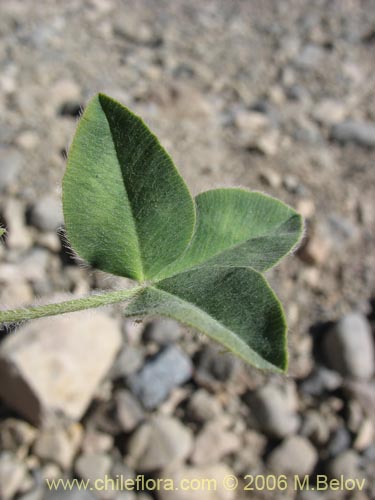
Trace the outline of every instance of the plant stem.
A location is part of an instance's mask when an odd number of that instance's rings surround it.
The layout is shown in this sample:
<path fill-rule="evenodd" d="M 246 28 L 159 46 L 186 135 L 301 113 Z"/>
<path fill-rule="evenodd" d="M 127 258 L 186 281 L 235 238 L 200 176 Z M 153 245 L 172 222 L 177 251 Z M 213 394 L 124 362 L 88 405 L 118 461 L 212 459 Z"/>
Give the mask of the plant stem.
<path fill-rule="evenodd" d="M 0 324 L 5 323 L 15 322 L 62 314 L 102 306 L 108 305 L 124 301 L 131 298 L 139 292 L 144 289 L 144 286 L 138 286 L 131 289 L 127 289 L 91 295 L 86 297 L 70 300 L 59 303 L 34 306 L 16 309 L 12 310 L 0 311 Z"/>

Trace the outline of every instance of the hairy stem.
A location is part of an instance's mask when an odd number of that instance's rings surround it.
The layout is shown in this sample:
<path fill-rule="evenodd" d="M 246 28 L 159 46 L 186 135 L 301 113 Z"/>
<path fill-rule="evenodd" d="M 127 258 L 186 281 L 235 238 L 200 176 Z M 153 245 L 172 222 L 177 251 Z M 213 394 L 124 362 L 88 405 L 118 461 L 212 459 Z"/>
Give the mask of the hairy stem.
<path fill-rule="evenodd" d="M 108 305 L 124 301 L 131 298 L 144 289 L 144 286 L 139 286 L 131 289 L 127 289 L 91 295 L 83 298 L 73 299 L 59 303 L 34 306 L 3 311 L 0 310 L 0 324 L 5 323 L 10 323 L 67 313 L 102 306 Z"/>

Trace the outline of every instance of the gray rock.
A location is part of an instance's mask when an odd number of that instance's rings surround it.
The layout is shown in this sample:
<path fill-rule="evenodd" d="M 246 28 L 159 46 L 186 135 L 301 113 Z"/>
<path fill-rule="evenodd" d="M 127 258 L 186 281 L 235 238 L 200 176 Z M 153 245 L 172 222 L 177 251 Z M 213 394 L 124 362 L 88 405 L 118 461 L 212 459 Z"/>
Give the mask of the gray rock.
<path fill-rule="evenodd" d="M 134 430 L 142 420 L 144 420 L 145 415 L 143 410 L 139 403 L 135 398 L 129 391 L 125 390 L 120 390 L 115 393 L 114 399 L 115 401 L 116 414 L 116 418 L 122 430 L 126 432 L 130 432 Z"/>
<path fill-rule="evenodd" d="M 261 430 L 270 435 L 280 438 L 296 432 L 298 428 L 300 420 L 295 410 L 295 402 L 286 388 L 272 383 L 269 383 L 248 396 L 247 402 Z"/>
<path fill-rule="evenodd" d="M 285 94 L 288 99 L 301 101 L 306 100 L 308 96 L 308 92 L 305 87 L 302 86 L 298 84 L 292 84 L 294 85 L 287 86 L 285 89 Z"/>
<path fill-rule="evenodd" d="M 351 222 L 351 221 L 343 217 L 336 213 L 331 213 L 327 218 L 327 224 L 326 233 L 328 238 L 330 238 L 332 246 L 339 249 L 344 245 L 354 241 L 358 239 L 361 233 L 359 227 Z"/>
<path fill-rule="evenodd" d="M 14 186 L 22 167 L 23 161 L 22 155 L 15 149 L 6 147 L 0 147 L 0 192 L 8 190 Z"/>
<path fill-rule="evenodd" d="M 59 317 L 38 319 L 21 327 L 3 342 L 0 349 L 0 394 L 7 404 L 34 423 L 39 424 L 55 413 L 60 412 L 73 419 L 79 420 L 90 403 L 98 384 L 110 367 L 121 343 L 121 333 L 117 323 L 103 312 L 91 311 L 68 314 Z"/>
<path fill-rule="evenodd" d="M 202 430 L 197 435 L 193 452 L 191 456 L 191 464 L 202 466 L 203 465 L 219 463 L 224 456 L 238 451 L 241 445 L 239 437 L 235 434 L 225 428 L 220 420 L 210 422 L 204 426 Z"/>
<path fill-rule="evenodd" d="M 194 392 L 191 397 L 188 404 L 187 411 L 189 418 L 198 422 L 204 422 L 212 419 L 216 417 L 221 413 L 222 409 L 220 404 L 216 398 L 209 393 L 204 389 L 200 389 Z"/>
<path fill-rule="evenodd" d="M 10 500 L 22 487 L 27 476 L 27 472 L 26 467 L 16 456 L 9 452 L 3 452 L 0 456 L 0 498 L 3 500 Z"/>
<path fill-rule="evenodd" d="M 300 433 L 305 437 L 309 438 L 315 444 L 320 445 L 324 444 L 328 441 L 330 433 L 330 428 L 326 418 L 317 411 L 313 409 L 308 409 L 304 415 L 304 419 L 302 424 Z"/>
<path fill-rule="evenodd" d="M 351 443 L 351 437 L 349 431 L 344 427 L 339 427 L 335 432 L 331 438 L 328 445 L 328 451 L 331 456 L 335 456 L 338 455 L 350 447 Z"/>
<path fill-rule="evenodd" d="M 128 452 L 130 464 L 134 469 L 140 472 L 149 472 L 158 470 L 179 462 L 183 462 L 191 452 L 193 441 L 191 431 L 180 423 L 177 419 L 160 415 L 151 418 L 149 422 L 142 424 L 131 437 L 128 448 Z"/>
<path fill-rule="evenodd" d="M 134 479 L 135 475 L 134 471 L 129 468 L 128 466 L 121 462 L 117 462 L 112 468 L 110 475 L 110 477 L 116 480 L 117 478 L 120 482 L 122 477 L 125 481 L 128 479 Z M 139 496 L 133 491 L 116 491 L 116 486 L 115 489 L 114 496 L 108 495 L 113 500 L 139 500 Z M 107 491 L 109 492 L 111 491 L 110 486 Z"/>
<path fill-rule="evenodd" d="M 344 390 L 348 397 L 358 401 L 364 412 L 371 416 L 375 415 L 375 382 L 371 380 L 372 381 L 366 381 L 358 379 L 352 379 L 346 381 L 344 385 Z"/>
<path fill-rule="evenodd" d="M 135 476 L 135 472 L 122 461 L 118 461 L 113 464 L 111 471 L 111 476 L 114 477 L 118 476 L 122 476 L 125 478 L 134 478 Z"/>
<path fill-rule="evenodd" d="M 65 429 L 61 427 L 45 429 L 39 435 L 33 447 L 33 453 L 43 461 L 54 462 L 60 466 L 64 470 L 70 468 L 81 441 L 82 435 L 82 428 L 80 424 L 73 424 Z"/>
<path fill-rule="evenodd" d="M 182 329 L 180 324 L 173 320 L 163 318 L 152 322 L 147 325 L 144 334 L 144 340 L 149 341 L 155 342 L 160 345 L 165 345 L 170 343 L 177 342 L 180 338 L 182 333 Z"/>
<path fill-rule="evenodd" d="M 322 136 L 320 132 L 318 127 L 312 122 L 307 122 L 303 121 L 292 131 L 292 136 L 296 141 L 312 145 L 323 144 Z M 304 184 L 299 184 L 295 193 L 304 196 L 308 191 Z"/>
<path fill-rule="evenodd" d="M 374 343 L 369 323 L 363 315 L 359 313 L 351 313 L 341 319 L 331 330 L 326 333 L 323 344 L 324 354 L 329 366 L 345 376 L 350 376 L 367 379 L 371 377 L 375 369 L 374 354 Z"/>
<path fill-rule="evenodd" d="M 136 347 L 129 345 L 125 345 L 123 349 L 121 350 L 114 363 L 110 373 L 110 378 L 114 380 L 133 374 L 141 368 L 143 364 L 144 356 L 142 350 Z"/>
<path fill-rule="evenodd" d="M 50 195 L 46 195 L 38 200 L 33 207 L 31 211 L 31 221 L 34 226 L 43 231 L 55 231 L 58 227 L 62 225 L 64 221 L 61 202 L 55 197 Z"/>
<path fill-rule="evenodd" d="M 294 194 L 299 192 L 301 189 L 301 185 L 299 180 L 296 176 L 289 174 L 288 174 L 283 177 L 282 182 L 284 186 L 287 191 Z"/>
<path fill-rule="evenodd" d="M 302 392 L 315 396 L 321 395 L 325 391 L 333 391 L 337 389 L 341 386 L 342 382 L 342 376 L 335 371 L 331 370 L 324 367 L 318 367 L 307 379 L 302 382 L 301 387 Z"/>
<path fill-rule="evenodd" d="M 86 454 L 80 455 L 77 459 L 75 463 L 75 471 L 78 476 L 82 479 L 89 480 L 93 482 L 97 479 L 103 479 L 109 472 L 112 466 L 112 460 L 109 455 L 105 454 L 95 453 L 97 454 Z"/>
<path fill-rule="evenodd" d="M 152 26 L 142 23 L 136 26 L 136 22 L 135 18 L 128 15 L 123 15 L 122 16 L 120 12 L 114 23 L 113 28 L 114 35 L 118 36 L 134 43 L 142 45 L 154 45 L 159 44 L 161 40 L 157 34 L 153 31 Z"/>
<path fill-rule="evenodd" d="M 233 467 L 238 475 L 244 476 L 252 469 L 259 467 L 267 444 L 267 438 L 262 434 L 253 430 L 247 430 L 243 436 L 243 440 L 241 448 L 236 453 L 233 457 Z"/>
<path fill-rule="evenodd" d="M 114 442 L 114 438 L 109 434 L 97 431 L 94 429 L 87 429 L 82 442 L 81 448 L 84 454 L 91 454 L 101 452 L 105 452 L 109 451 L 113 448 Z"/>
<path fill-rule="evenodd" d="M 334 126 L 332 129 L 331 134 L 332 139 L 344 144 L 347 143 L 355 143 L 361 146 L 369 148 L 375 148 L 375 123 L 371 122 L 347 120 Z"/>
<path fill-rule="evenodd" d="M 19 271 L 26 280 L 33 282 L 33 284 L 41 282 L 47 281 L 47 269 L 51 261 L 50 258 L 50 254 L 45 248 L 33 247 L 26 255 L 26 256 L 19 261 L 18 266 Z"/>
<path fill-rule="evenodd" d="M 192 372 L 192 364 L 189 357 L 183 353 L 180 349 L 174 346 L 169 346 L 163 350 L 145 364 L 141 371 L 128 377 L 128 384 L 131 390 L 140 400 L 146 409 L 152 409 L 158 406 L 168 395 L 173 388 L 181 385 L 191 378 Z"/>
<path fill-rule="evenodd" d="M 302 476 L 306 474 L 311 474 L 318 460 L 318 453 L 310 441 L 303 437 L 299 436 L 292 436 L 287 438 L 277 447 L 273 450 L 268 459 L 268 465 L 273 471 L 285 474 L 297 474 Z"/>
<path fill-rule="evenodd" d="M 207 344 L 198 355 L 196 377 L 199 383 L 211 385 L 212 382 L 214 385 L 218 382 L 227 382 L 233 378 L 239 366 L 239 359 L 230 354 L 222 352 L 222 348 L 216 345 Z"/>
<path fill-rule="evenodd" d="M 354 479 L 363 477 L 363 473 L 361 473 L 360 466 L 360 458 L 358 454 L 353 450 L 346 450 L 330 461 L 328 465 L 328 474 L 333 478 L 338 478 L 342 475 L 346 478 Z"/>
<path fill-rule="evenodd" d="M 320 66 L 321 63 L 324 56 L 324 50 L 318 46 L 312 45 L 306 45 L 298 55 L 295 60 L 295 64 L 298 68 L 305 69 L 315 69 Z"/>
<path fill-rule="evenodd" d="M 373 444 L 371 444 L 363 453 L 364 457 L 371 462 L 374 462 L 375 460 L 375 443 Z"/>

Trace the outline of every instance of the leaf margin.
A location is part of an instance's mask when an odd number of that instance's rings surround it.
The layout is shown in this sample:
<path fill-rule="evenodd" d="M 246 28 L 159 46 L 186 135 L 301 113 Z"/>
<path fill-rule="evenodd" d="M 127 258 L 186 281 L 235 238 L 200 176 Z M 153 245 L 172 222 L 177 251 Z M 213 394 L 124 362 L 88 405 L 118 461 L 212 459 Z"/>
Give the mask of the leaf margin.
<path fill-rule="evenodd" d="M 127 107 L 115 99 L 101 92 L 93 95 L 89 100 L 79 120 L 71 143 L 69 148 L 67 165 L 64 174 L 62 182 L 62 202 L 65 227 L 66 239 L 73 252 L 82 262 L 86 262 L 93 267 L 116 276 L 124 276 L 138 281 L 142 283 L 149 281 L 150 277 L 145 276 L 143 263 L 141 261 L 141 272 L 133 275 L 123 274 L 99 267 L 83 255 L 81 249 L 78 249 L 77 243 L 72 241 L 71 231 L 68 226 L 66 204 L 66 183 L 67 175 L 70 165 L 70 160 L 72 153 L 76 148 L 77 138 L 85 124 L 82 119 L 87 109 L 97 101 L 101 107 L 101 98 L 117 106 L 123 110 L 142 127 L 153 140 L 155 146 L 165 157 L 169 164 L 170 170 L 178 181 L 181 188 L 184 192 L 184 195 L 189 202 L 189 207 L 191 219 L 190 224 L 190 234 L 188 234 L 184 241 L 185 246 L 176 256 L 174 260 L 180 256 L 189 244 L 194 233 L 196 222 L 196 208 L 194 200 L 185 180 L 175 164 L 171 156 L 161 143 L 157 136 L 152 131 L 142 118 L 134 113 Z M 103 108 L 102 111 L 108 124 L 110 123 Z M 140 260 L 142 259 L 140 245 L 138 245 Z"/>
<path fill-rule="evenodd" d="M 298 219 L 299 227 L 296 234 L 295 240 L 290 248 L 271 264 L 265 268 L 259 269 L 247 264 L 237 264 L 232 267 L 249 267 L 261 273 L 266 272 L 279 264 L 287 256 L 295 253 L 302 243 L 305 235 L 305 226 L 304 219 L 301 214 L 288 204 L 275 197 L 258 190 L 252 190 L 242 187 L 218 187 L 201 192 L 194 197 L 194 201 L 196 206 L 196 214 L 195 229 L 189 244 L 181 255 L 177 259 L 160 271 L 156 277 L 156 281 L 170 277 L 186 271 L 190 269 L 212 266 L 216 266 L 221 264 L 215 264 L 214 260 L 226 252 L 233 250 L 241 245 L 244 245 L 257 238 L 252 237 L 236 244 L 221 251 L 216 254 L 211 256 L 205 261 L 184 267 L 177 267 L 173 270 L 174 264 L 178 264 L 189 251 L 194 242 L 195 237 L 197 233 L 199 216 L 199 208 L 196 200 L 204 196 L 222 192 L 238 192 L 250 195 L 258 196 L 269 202 L 280 206 L 283 210 L 288 209 L 292 215 L 288 220 L 294 218 Z M 171 274 L 165 274 L 166 270 L 170 270 Z M 262 237 L 269 236 L 266 232 Z"/>
<path fill-rule="evenodd" d="M 281 366 L 277 366 L 264 358 L 254 349 L 245 342 L 238 334 L 219 322 L 205 311 L 173 294 L 157 288 L 157 284 L 151 284 L 138 293 L 129 303 L 123 312 L 126 317 L 140 318 L 145 318 L 164 317 L 176 320 L 182 324 L 203 334 L 223 347 L 233 355 L 239 358 L 246 364 L 261 370 L 282 374 L 287 373 L 289 361 L 288 344 L 288 328 L 285 311 L 280 300 L 262 273 L 247 266 L 242 266 L 237 268 L 251 271 L 260 279 L 264 288 L 264 292 L 269 294 L 278 310 L 280 322 L 282 326 L 281 341 L 283 357 L 283 362 Z M 143 294 L 154 290 L 159 293 L 171 296 L 179 301 L 186 303 L 190 307 L 194 309 L 198 309 L 199 313 L 207 316 L 216 323 L 226 332 L 224 341 L 218 340 L 217 336 L 198 326 L 194 322 L 183 320 L 171 313 L 161 312 L 156 308 L 154 312 L 136 313 L 129 312 L 134 302 L 141 298 Z M 244 346 L 245 350 L 251 353 L 252 360 L 243 354 L 240 349 L 234 349 L 232 344 L 226 342 L 226 340 L 234 337 L 236 344 Z M 196 268 L 185 271 L 187 272 L 200 270 Z M 170 277 L 160 281 L 167 281 Z M 172 277 L 177 278 L 178 274 Z M 227 268 L 227 266 L 218 266 Z"/>

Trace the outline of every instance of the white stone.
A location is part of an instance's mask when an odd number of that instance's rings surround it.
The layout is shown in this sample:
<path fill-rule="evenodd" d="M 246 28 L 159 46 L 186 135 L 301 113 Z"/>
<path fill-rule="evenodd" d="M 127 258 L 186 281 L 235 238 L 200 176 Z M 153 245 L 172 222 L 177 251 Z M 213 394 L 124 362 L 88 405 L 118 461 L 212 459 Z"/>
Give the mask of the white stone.
<path fill-rule="evenodd" d="M 346 109 L 344 105 L 340 101 L 336 101 L 331 99 L 324 99 L 318 103 L 314 109 L 313 113 L 313 117 L 320 123 L 327 125 L 333 125 L 340 122 L 345 118 L 346 114 Z"/>
<path fill-rule="evenodd" d="M 56 463 L 64 470 L 68 469 L 72 464 L 74 456 L 77 451 L 81 441 L 83 430 L 80 424 L 74 423 L 67 428 L 51 428 L 44 431 L 39 435 L 33 447 L 33 451 L 36 456 L 45 461 L 52 461 Z"/>
<path fill-rule="evenodd" d="M 12 453 L 6 452 L 0 455 L 0 500 L 10 500 L 22 488 L 23 484 L 27 479 L 27 473 L 25 465 L 16 457 Z"/>
<path fill-rule="evenodd" d="M 207 391 L 204 389 L 199 389 L 193 393 L 189 401 L 188 406 L 188 413 L 190 418 L 199 422 L 204 422 L 212 419 L 218 416 L 222 412 L 222 408 L 218 400 Z"/>
<path fill-rule="evenodd" d="M 302 476 L 306 474 L 311 474 L 318 459 L 318 453 L 308 439 L 300 436 L 293 436 L 286 439 L 277 447 L 273 450 L 268 460 L 268 464 L 271 470 L 284 474 L 297 474 Z"/>
<path fill-rule="evenodd" d="M 107 474 L 109 473 L 112 463 L 111 457 L 106 454 L 94 453 L 96 454 L 88 454 L 80 455 L 77 460 L 75 464 L 75 471 L 80 478 L 94 482 L 97 479 L 104 479 Z"/>
<path fill-rule="evenodd" d="M 129 444 L 129 465 L 141 472 L 148 472 L 158 470 L 177 463 L 183 462 L 191 452 L 192 444 L 192 435 L 191 431 L 174 418 L 158 415 L 150 419 L 150 421 L 142 425 L 133 435 Z"/>
<path fill-rule="evenodd" d="M 26 225 L 25 216 L 25 207 L 23 203 L 16 199 L 11 198 L 6 204 L 4 210 L 4 216 L 7 222 L 7 232 L 6 239 L 7 245 L 10 249 L 24 252 L 30 248 L 32 244 L 32 237 L 30 232 Z"/>
<path fill-rule="evenodd" d="M 56 82 L 51 89 L 49 97 L 51 108 L 55 110 L 59 108 L 67 102 L 72 102 L 79 101 L 81 96 L 81 91 L 79 85 L 75 81 L 67 79 L 61 79 Z"/>
<path fill-rule="evenodd" d="M 3 342 L 0 351 L 0 396 L 12 408 L 34 423 L 39 424 L 56 412 L 60 412 L 72 419 L 79 420 L 88 406 L 98 384 L 110 368 L 121 343 L 121 333 L 117 322 L 101 311 L 86 311 L 35 320 L 23 326 Z"/>
<path fill-rule="evenodd" d="M 256 133 L 262 131 L 269 126 L 269 121 L 266 115 L 262 113 L 255 111 L 241 111 L 236 114 L 235 119 L 235 124 L 238 129 L 242 132 L 249 133 Z"/>
<path fill-rule="evenodd" d="M 201 430 L 196 439 L 194 449 L 190 459 L 193 465 L 205 465 L 219 462 L 224 456 L 239 450 L 241 444 L 238 436 L 232 432 L 224 428 L 223 424 L 218 420 L 209 423 Z"/>
<path fill-rule="evenodd" d="M 31 286 L 25 281 L 16 281 L 9 283 L 0 292 L 0 302 L 8 308 L 16 307 L 20 307 L 28 304 L 32 302 L 33 298 L 33 292 Z"/>

